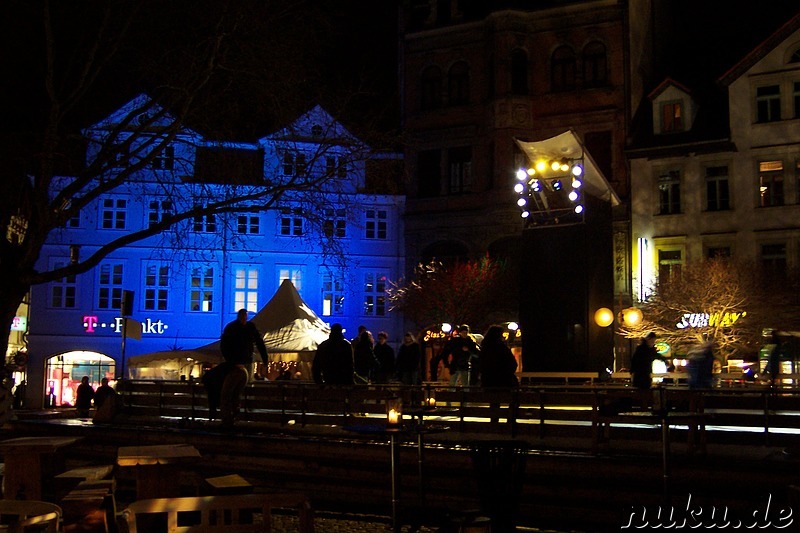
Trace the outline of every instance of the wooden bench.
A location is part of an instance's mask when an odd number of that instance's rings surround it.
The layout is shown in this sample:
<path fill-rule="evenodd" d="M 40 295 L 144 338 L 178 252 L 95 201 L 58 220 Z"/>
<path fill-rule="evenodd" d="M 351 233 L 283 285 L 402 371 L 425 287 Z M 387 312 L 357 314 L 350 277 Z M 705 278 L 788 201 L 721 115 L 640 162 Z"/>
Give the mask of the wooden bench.
<path fill-rule="evenodd" d="M 278 494 L 258 494 L 165 498 L 136 501 L 122 512 L 131 533 L 155 531 L 154 523 L 159 525 L 158 530 L 165 530 L 171 533 L 207 533 L 217 531 L 221 533 L 238 533 L 267 532 L 271 531 L 271 517 L 273 508 L 295 508 L 298 513 L 300 533 L 313 533 L 314 525 L 309 500 L 304 494 L 280 493 Z M 254 513 L 262 513 L 261 521 L 255 520 Z M 142 524 L 142 529 L 137 529 L 138 524 Z"/>

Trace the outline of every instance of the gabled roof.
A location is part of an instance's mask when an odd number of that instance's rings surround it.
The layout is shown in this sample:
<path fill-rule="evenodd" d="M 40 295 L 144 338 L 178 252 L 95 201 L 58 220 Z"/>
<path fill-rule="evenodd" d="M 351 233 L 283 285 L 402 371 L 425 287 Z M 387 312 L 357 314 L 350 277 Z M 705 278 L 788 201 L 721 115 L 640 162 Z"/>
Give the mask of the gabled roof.
<path fill-rule="evenodd" d="M 307 142 L 349 144 L 361 142 L 355 137 L 349 131 L 322 107 L 317 105 L 287 126 L 258 140 L 262 145 L 268 142 L 282 139 L 296 141 L 303 140 Z M 322 129 L 316 131 L 317 127 Z"/>
<path fill-rule="evenodd" d="M 792 34 L 800 28 L 800 13 L 798 13 L 788 21 L 759 45 L 752 50 L 730 69 L 719 78 L 718 82 L 724 86 L 728 86 L 741 76 L 772 51 Z"/>
<path fill-rule="evenodd" d="M 100 121 L 85 129 L 84 131 L 101 130 L 111 130 L 128 121 L 130 125 L 129 130 L 141 128 L 141 124 L 150 116 L 161 115 L 146 127 L 156 130 L 172 126 L 176 119 L 159 104 L 148 95 L 143 92 Z M 196 132 L 181 126 L 181 134 L 200 137 Z"/>
<path fill-rule="evenodd" d="M 673 86 L 679 89 L 685 93 L 691 96 L 691 91 L 687 87 L 671 78 L 667 77 L 652 91 L 648 95 L 648 97 L 651 101 L 654 100 L 669 87 Z"/>

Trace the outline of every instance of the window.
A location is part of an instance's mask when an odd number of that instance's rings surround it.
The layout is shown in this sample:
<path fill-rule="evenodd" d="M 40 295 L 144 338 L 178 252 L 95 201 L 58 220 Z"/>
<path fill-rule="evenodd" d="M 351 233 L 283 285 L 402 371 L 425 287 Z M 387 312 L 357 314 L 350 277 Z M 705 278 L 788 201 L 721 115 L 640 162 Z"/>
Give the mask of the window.
<path fill-rule="evenodd" d="M 520 49 L 516 49 L 511 52 L 510 60 L 511 68 L 511 93 L 517 95 L 523 95 L 528 94 L 528 57 L 526 52 Z"/>
<path fill-rule="evenodd" d="M 169 266 L 165 264 L 149 264 L 145 266 L 144 287 L 144 309 L 152 311 L 166 311 L 168 307 L 169 281 Z"/>
<path fill-rule="evenodd" d="M 98 293 L 98 309 L 117 310 L 121 308 L 123 288 L 123 264 L 119 263 L 105 263 L 100 266 L 99 272 Z"/>
<path fill-rule="evenodd" d="M 367 209 L 365 215 L 366 219 L 365 228 L 365 237 L 368 239 L 373 239 L 384 240 L 388 238 L 387 227 L 388 214 L 386 210 L 378 209 Z"/>
<path fill-rule="evenodd" d="M 302 236 L 304 232 L 303 224 L 302 211 L 300 208 L 294 208 L 290 209 L 286 208 L 281 211 L 280 221 L 280 235 L 287 236 Z"/>
<path fill-rule="evenodd" d="M 786 244 L 782 243 L 776 243 L 774 244 L 763 244 L 761 247 L 761 264 L 764 275 L 774 277 L 782 277 L 786 274 L 787 268 Z"/>
<path fill-rule="evenodd" d="M 234 311 L 244 308 L 253 313 L 258 312 L 258 294 L 259 272 L 257 268 L 243 267 L 238 267 L 234 269 L 235 280 L 234 285 Z"/>
<path fill-rule="evenodd" d="M 683 113 L 681 101 L 676 101 L 674 102 L 666 102 L 661 105 L 661 133 L 671 133 L 684 131 Z"/>
<path fill-rule="evenodd" d="M 347 169 L 346 165 L 341 157 L 329 156 L 325 156 L 326 166 L 326 174 L 329 176 L 336 176 L 341 179 L 347 178 Z"/>
<path fill-rule="evenodd" d="M 600 87 L 607 84 L 607 59 L 606 48 L 604 44 L 597 41 L 586 44 L 582 52 L 583 81 L 584 87 Z"/>
<path fill-rule="evenodd" d="M 323 127 L 319 124 L 314 124 L 312 127 L 312 136 L 315 137 L 321 137 L 323 133 Z"/>
<path fill-rule="evenodd" d="M 800 62 L 800 48 L 798 48 L 798 49 L 794 51 L 790 58 L 789 63 L 795 63 Z"/>
<path fill-rule="evenodd" d="M 418 177 L 418 196 L 422 198 L 438 197 L 441 193 L 442 170 L 441 163 L 441 150 L 426 150 L 419 152 L 418 157 L 417 173 Z"/>
<path fill-rule="evenodd" d="M 50 307 L 61 309 L 72 309 L 76 308 L 77 281 L 77 276 L 72 274 L 50 283 Z M 53 264 L 53 269 L 58 269 L 66 267 L 69 263 L 66 261 L 60 261 Z"/>
<path fill-rule="evenodd" d="M 163 150 L 152 159 L 152 167 L 157 170 L 174 170 L 174 161 L 175 157 L 174 152 L 174 148 L 171 144 L 163 147 Z"/>
<path fill-rule="evenodd" d="M 800 82 L 793 82 L 793 98 L 794 118 L 800 118 Z"/>
<path fill-rule="evenodd" d="M 283 175 L 288 176 L 295 176 L 304 174 L 306 169 L 306 157 L 304 153 L 288 151 L 283 153 Z"/>
<path fill-rule="evenodd" d="M 107 229 L 124 230 L 126 226 L 127 200 L 123 199 L 102 199 L 101 224 L 101 229 Z"/>
<path fill-rule="evenodd" d="M 576 65 L 576 59 L 574 50 L 570 47 L 565 45 L 558 48 L 553 52 L 551 60 L 551 87 L 553 91 L 558 91 L 571 90 L 575 88 Z"/>
<path fill-rule="evenodd" d="M 364 279 L 364 316 L 386 316 L 386 293 L 387 277 L 384 273 L 370 272 L 365 274 Z"/>
<path fill-rule="evenodd" d="M 663 215 L 672 214 L 679 214 L 681 209 L 680 200 L 680 170 L 672 170 L 663 174 L 658 177 L 659 214 Z"/>
<path fill-rule="evenodd" d="M 667 283 L 674 280 L 678 280 L 681 276 L 682 258 L 682 254 L 681 250 L 658 250 L 658 272 L 659 282 Z"/>
<path fill-rule="evenodd" d="M 148 227 L 151 227 L 160 222 L 166 217 L 170 216 L 174 213 L 172 201 L 166 200 L 150 200 L 148 203 Z"/>
<path fill-rule="evenodd" d="M 421 86 L 420 90 L 421 98 L 420 104 L 422 110 L 427 110 L 439 108 L 442 104 L 442 77 L 441 70 L 435 66 L 430 66 L 423 70 L 421 78 Z"/>
<path fill-rule="evenodd" d="M 243 213 L 237 215 L 237 233 L 244 234 L 256 235 L 260 234 L 260 216 L 256 213 Z"/>
<path fill-rule="evenodd" d="M 781 117 L 780 89 L 778 85 L 758 87 L 756 91 L 757 122 L 763 123 L 768 122 L 779 121 Z"/>
<path fill-rule="evenodd" d="M 329 237 L 344 238 L 346 235 L 346 210 L 343 208 L 328 208 L 324 210 L 325 219 L 324 222 L 324 231 L 326 236 Z"/>
<path fill-rule="evenodd" d="M 193 217 L 193 224 L 192 228 L 195 233 L 216 233 L 216 215 L 212 213 L 202 214 Z"/>
<path fill-rule="evenodd" d="M 279 285 L 285 280 L 290 280 L 299 294 L 302 290 L 303 271 L 301 266 L 285 266 L 279 268 Z"/>
<path fill-rule="evenodd" d="M 460 61 L 451 66 L 448 72 L 448 105 L 460 105 L 469 103 L 469 68 L 466 62 Z"/>
<path fill-rule="evenodd" d="M 471 188 L 472 180 L 471 166 L 472 152 L 471 147 L 460 147 L 456 148 L 452 148 L 448 150 L 449 171 L 449 194 L 459 194 L 469 192 Z"/>
<path fill-rule="evenodd" d="M 730 258 L 732 255 L 730 246 L 710 246 L 706 248 L 706 256 L 708 259 L 721 258 Z"/>
<path fill-rule="evenodd" d="M 329 274 L 324 274 L 322 281 L 322 316 L 339 316 L 344 314 L 344 282 L 340 277 Z"/>
<path fill-rule="evenodd" d="M 784 205 L 783 162 L 779 160 L 773 161 L 763 161 L 759 163 L 759 184 L 760 206 L 765 207 L 781 206 Z"/>
<path fill-rule="evenodd" d="M 214 292 L 214 271 L 213 267 L 207 266 L 199 266 L 191 269 L 190 274 L 190 310 L 197 312 L 209 312 L 213 311 Z"/>
<path fill-rule="evenodd" d="M 707 211 L 718 211 L 730 209 L 729 178 L 727 166 L 712 166 L 705 169 L 706 188 L 707 198 Z"/>
<path fill-rule="evenodd" d="M 65 224 L 67 228 L 81 228 L 81 220 L 80 211 L 73 214 L 67 219 Z"/>

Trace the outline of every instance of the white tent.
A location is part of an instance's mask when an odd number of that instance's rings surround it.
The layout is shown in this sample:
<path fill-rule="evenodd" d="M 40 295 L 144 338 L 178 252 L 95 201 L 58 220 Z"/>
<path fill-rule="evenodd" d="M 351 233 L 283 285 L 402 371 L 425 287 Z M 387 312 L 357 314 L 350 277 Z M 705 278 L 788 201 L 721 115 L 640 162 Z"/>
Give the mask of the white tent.
<path fill-rule="evenodd" d="M 311 379 L 310 367 L 317 346 L 329 336 L 330 329 L 302 299 L 291 281 L 285 279 L 272 298 L 251 320 L 262 334 L 271 362 L 295 362 L 303 378 Z M 181 374 L 192 375 L 186 370 L 205 363 L 217 364 L 222 361 L 220 342 L 216 342 L 189 350 L 176 350 L 156 352 L 128 358 L 129 377 L 136 378 L 175 379 Z M 260 355 L 256 352 L 253 357 L 257 362 L 261 362 Z"/>

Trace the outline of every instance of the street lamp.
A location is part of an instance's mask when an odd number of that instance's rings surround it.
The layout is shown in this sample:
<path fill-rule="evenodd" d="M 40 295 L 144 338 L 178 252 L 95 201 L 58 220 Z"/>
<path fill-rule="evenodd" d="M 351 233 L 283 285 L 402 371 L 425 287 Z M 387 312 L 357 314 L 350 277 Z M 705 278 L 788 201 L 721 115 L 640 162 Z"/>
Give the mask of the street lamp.
<path fill-rule="evenodd" d="M 624 325 L 628 327 L 634 327 L 638 325 L 642 322 L 643 318 L 643 314 L 641 310 L 635 307 L 630 307 L 621 311 L 621 320 Z"/>
<path fill-rule="evenodd" d="M 614 314 L 612 310 L 606 307 L 602 307 L 597 310 L 594 315 L 595 322 L 598 326 L 603 327 L 608 327 L 613 323 L 614 319 Z"/>

